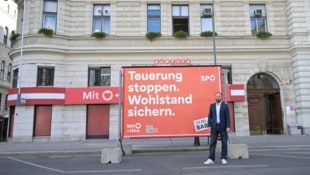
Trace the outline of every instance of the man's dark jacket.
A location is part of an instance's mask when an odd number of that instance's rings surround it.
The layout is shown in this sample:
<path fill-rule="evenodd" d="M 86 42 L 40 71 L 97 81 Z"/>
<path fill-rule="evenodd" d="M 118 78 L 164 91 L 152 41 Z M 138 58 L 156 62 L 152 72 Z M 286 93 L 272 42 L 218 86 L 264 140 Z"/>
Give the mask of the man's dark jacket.
<path fill-rule="evenodd" d="M 226 128 L 230 128 L 230 116 L 229 109 L 228 105 L 222 102 L 220 108 L 220 122 L 221 128 L 222 130 L 226 130 Z M 208 117 L 208 126 L 212 128 L 210 129 L 215 129 L 216 127 L 217 122 L 216 113 L 216 103 L 214 103 L 210 105 L 210 107 Z"/>

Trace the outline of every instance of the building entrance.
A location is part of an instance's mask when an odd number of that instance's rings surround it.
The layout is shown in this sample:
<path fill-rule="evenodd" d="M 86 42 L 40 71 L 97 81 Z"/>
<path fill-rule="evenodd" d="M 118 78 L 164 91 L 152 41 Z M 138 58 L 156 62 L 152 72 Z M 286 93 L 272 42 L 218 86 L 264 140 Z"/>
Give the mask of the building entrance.
<path fill-rule="evenodd" d="M 0 116 L 0 141 L 6 141 L 7 137 L 7 132 L 8 122 L 8 118 L 6 118 L 2 116 Z"/>
<path fill-rule="evenodd" d="M 87 139 L 96 138 L 109 138 L 109 118 L 110 114 L 109 109 L 109 105 L 88 105 L 87 112 L 87 130 L 86 135 Z"/>
<path fill-rule="evenodd" d="M 248 82 L 247 87 L 247 92 L 248 110 L 249 116 L 250 134 L 253 135 L 276 134 L 283 134 L 283 120 L 281 107 L 280 94 L 280 89 L 278 83 L 270 75 L 263 73 L 254 75 Z"/>

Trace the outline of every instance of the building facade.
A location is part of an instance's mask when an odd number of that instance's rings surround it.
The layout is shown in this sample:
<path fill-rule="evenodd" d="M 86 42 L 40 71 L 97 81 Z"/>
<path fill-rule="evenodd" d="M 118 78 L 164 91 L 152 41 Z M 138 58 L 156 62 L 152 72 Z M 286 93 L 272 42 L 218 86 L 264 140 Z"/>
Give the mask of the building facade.
<path fill-rule="evenodd" d="M 13 60 L 13 71 L 14 77 L 13 88 L 9 96 L 10 111 L 10 122 L 9 137 L 14 141 L 26 141 L 47 140 L 51 141 L 72 140 L 82 140 L 90 138 L 100 138 L 119 139 L 121 130 L 121 105 L 117 103 L 105 103 L 69 102 L 67 93 L 76 92 L 75 88 L 85 89 L 121 87 L 122 67 L 141 66 L 145 67 L 160 66 L 176 66 L 221 65 L 223 69 L 224 84 L 233 85 L 243 85 L 244 89 L 240 92 L 246 99 L 242 101 L 228 101 L 233 117 L 232 128 L 236 135 L 276 134 L 287 134 L 291 123 L 299 123 L 304 134 L 310 134 L 310 91 L 308 90 L 310 73 L 308 69 L 310 52 L 310 3 L 306 0 L 242 0 L 218 0 L 214 2 L 210 0 L 203 1 L 181 0 L 162 1 L 150 0 L 139 1 L 135 0 L 115 0 L 111 1 L 89 0 L 45 0 L 33 1 L 18 1 L 20 13 L 18 27 L 17 31 L 24 34 L 23 41 L 20 37 L 16 42 L 10 56 Z M 146 33 L 159 32 L 161 36 L 153 40 L 147 38 Z M 51 29 L 55 33 L 50 37 L 38 32 L 42 29 Z M 102 39 L 97 39 L 93 33 L 107 35 Z M 186 38 L 177 38 L 178 31 L 182 31 Z M 272 34 L 272 37 L 260 38 L 256 36 Z M 213 37 L 200 36 L 209 32 Z"/>
<path fill-rule="evenodd" d="M 17 17 L 17 4 L 12 0 L 8 0 L 6 1 L 1 1 L 0 6 L 0 14 L 1 18 L 0 23 L 0 141 L 5 141 L 7 138 L 7 134 L 9 118 L 9 112 L 7 102 L 8 91 L 11 87 L 12 81 L 12 61 L 8 54 L 12 50 L 11 46 L 13 41 L 11 37 L 14 33 L 16 29 Z"/>

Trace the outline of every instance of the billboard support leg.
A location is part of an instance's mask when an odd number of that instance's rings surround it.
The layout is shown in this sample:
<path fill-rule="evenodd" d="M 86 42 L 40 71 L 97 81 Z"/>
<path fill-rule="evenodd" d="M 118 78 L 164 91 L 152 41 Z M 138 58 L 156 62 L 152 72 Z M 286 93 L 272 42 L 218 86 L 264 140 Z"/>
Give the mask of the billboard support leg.
<path fill-rule="evenodd" d="M 200 146 L 200 141 L 199 137 L 194 137 L 194 146 Z"/>
<path fill-rule="evenodd" d="M 119 101 L 118 105 L 119 111 L 119 126 L 120 130 L 119 135 L 119 142 L 120 146 L 123 156 L 125 155 L 125 152 L 123 147 L 122 136 L 121 137 L 122 133 L 122 71 L 120 71 L 119 74 Z"/>
<path fill-rule="evenodd" d="M 123 146 L 122 139 L 121 138 L 119 139 L 120 145 L 120 146 L 123 156 L 125 156 L 125 152 Z"/>

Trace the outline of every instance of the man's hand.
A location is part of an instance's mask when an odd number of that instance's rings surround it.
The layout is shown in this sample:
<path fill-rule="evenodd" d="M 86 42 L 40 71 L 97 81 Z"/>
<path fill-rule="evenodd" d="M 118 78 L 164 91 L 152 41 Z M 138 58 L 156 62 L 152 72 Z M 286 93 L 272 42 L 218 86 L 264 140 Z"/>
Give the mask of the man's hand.
<path fill-rule="evenodd" d="M 226 128 L 226 131 L 227 133 L 230 132 L 230 128 Z"/>

